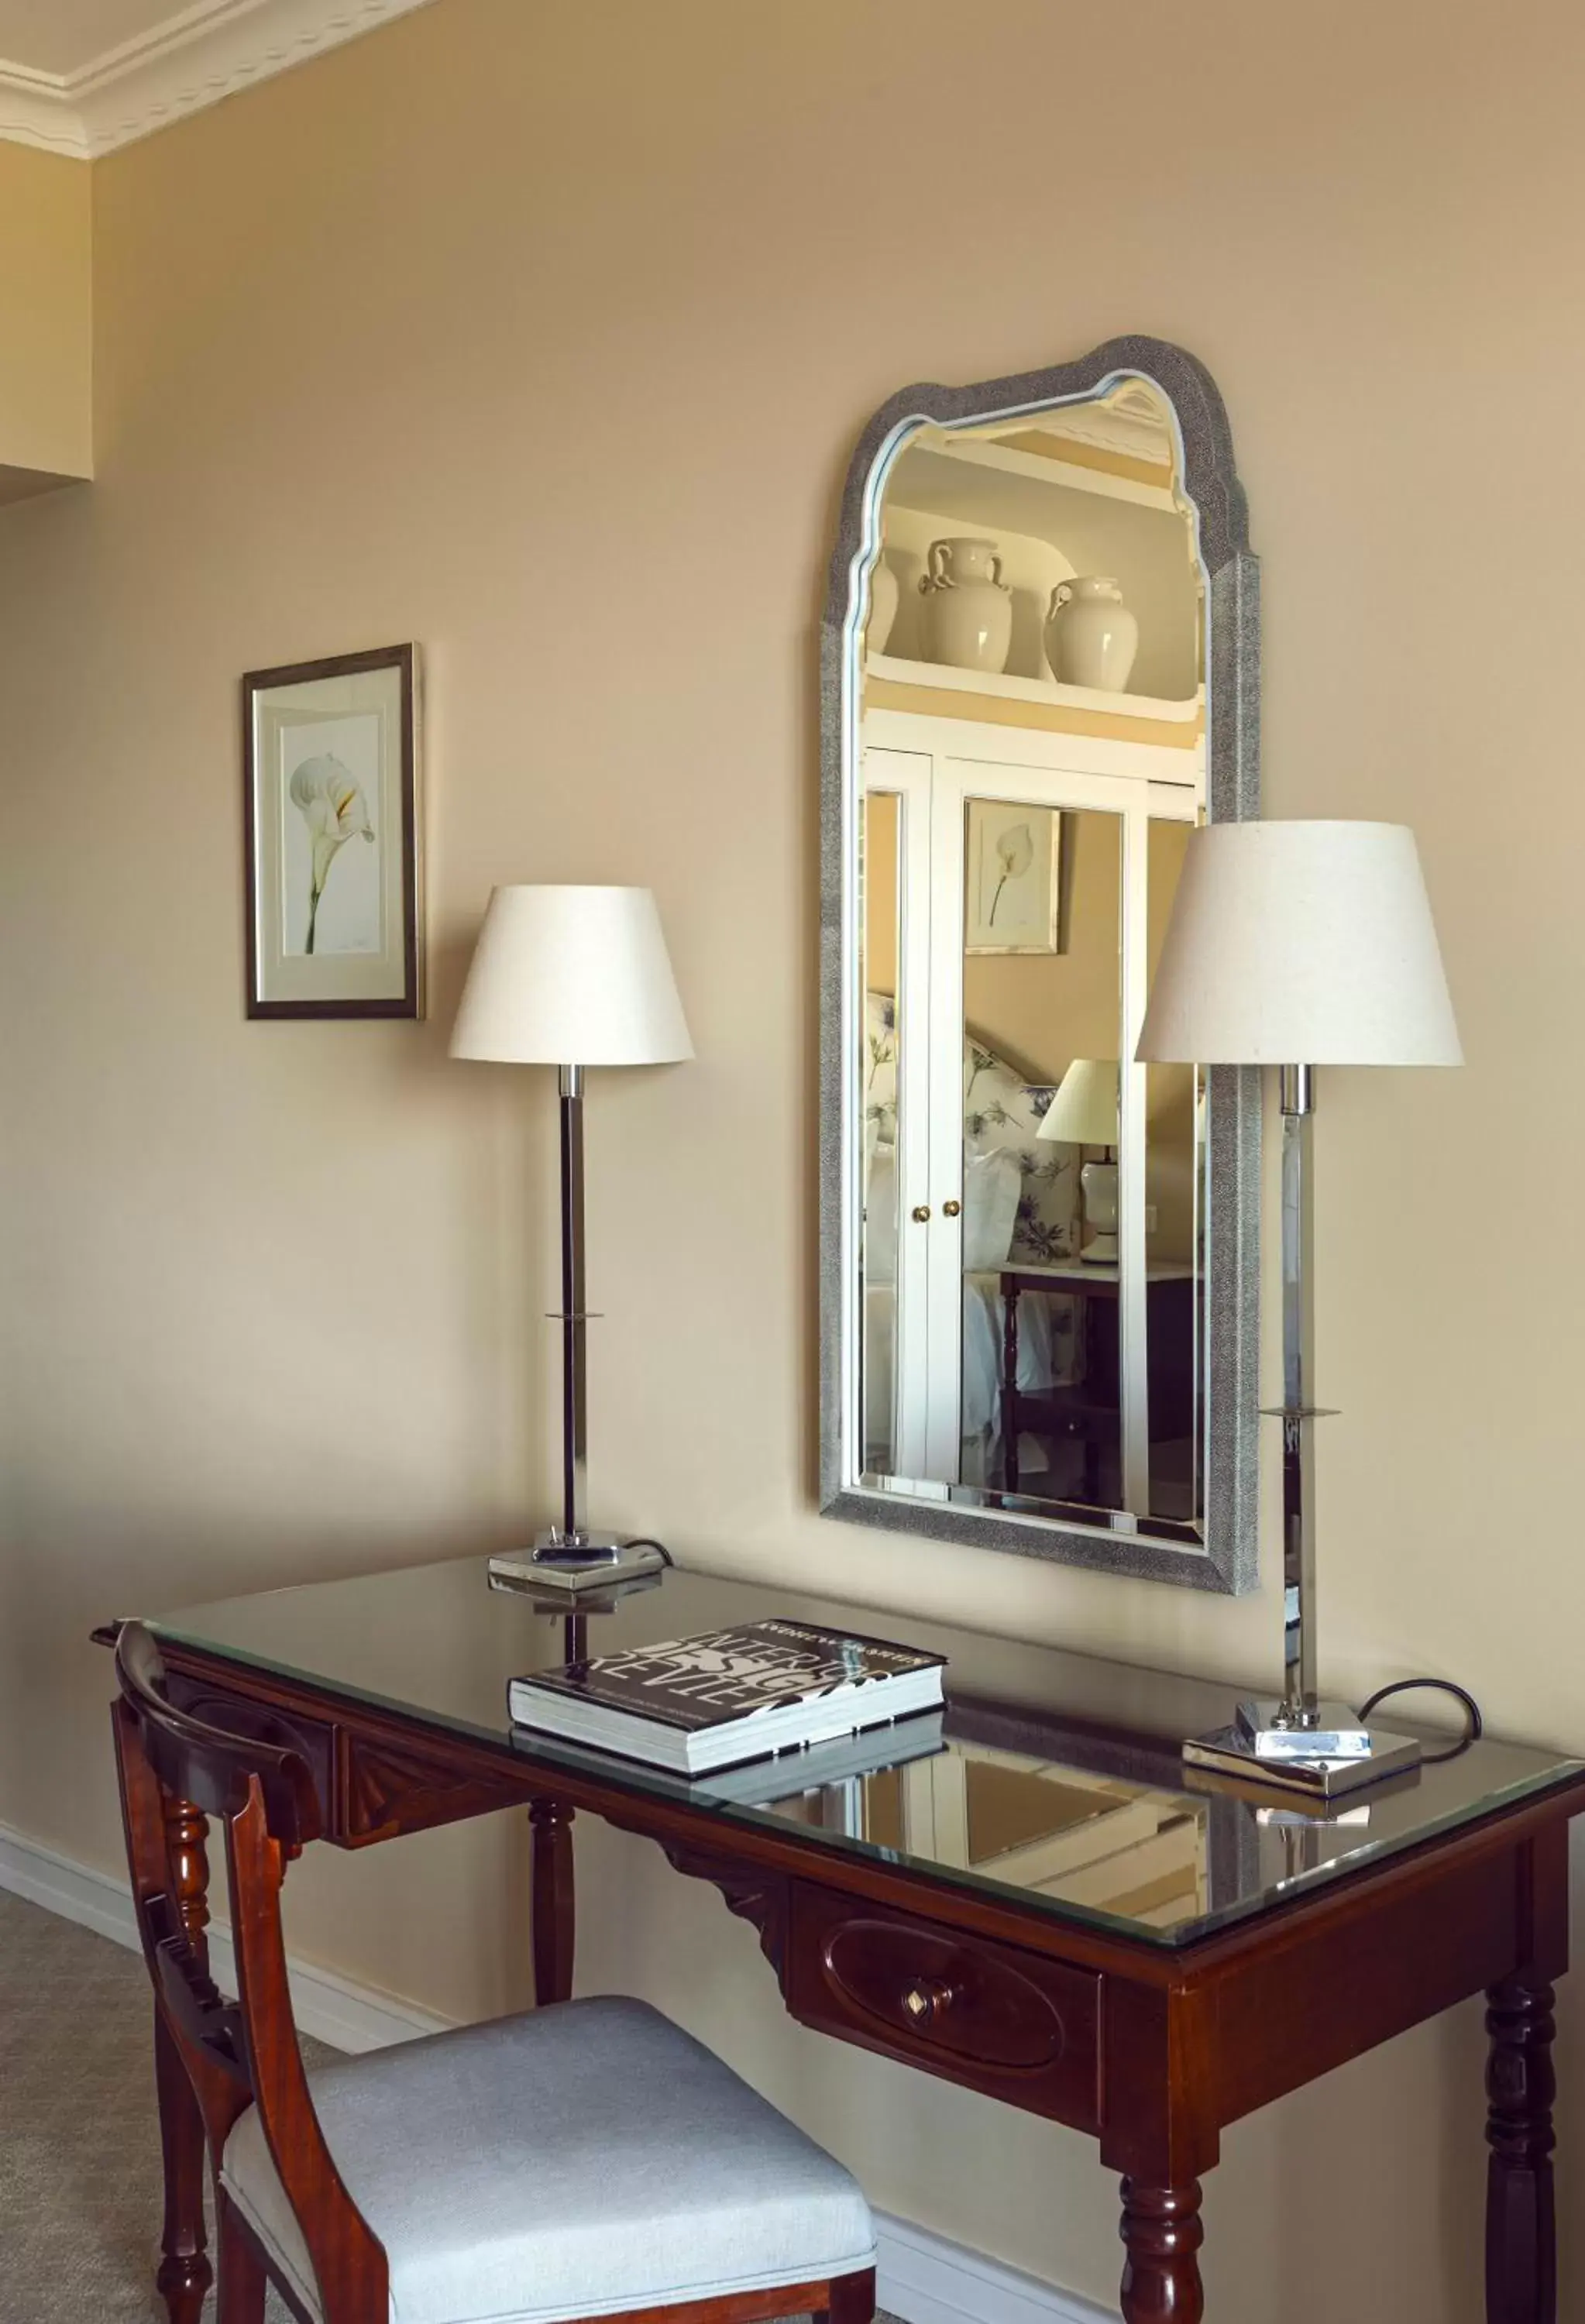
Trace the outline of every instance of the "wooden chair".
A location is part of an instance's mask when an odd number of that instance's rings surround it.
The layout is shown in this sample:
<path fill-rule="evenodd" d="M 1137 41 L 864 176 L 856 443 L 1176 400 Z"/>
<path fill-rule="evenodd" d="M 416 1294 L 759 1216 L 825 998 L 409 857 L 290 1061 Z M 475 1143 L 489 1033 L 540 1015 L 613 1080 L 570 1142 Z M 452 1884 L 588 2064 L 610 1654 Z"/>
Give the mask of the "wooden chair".
<path fill-rule="evenodd" d="M 261 2324 L 268 2277 L 303 2324 L 504 2324 L 622 2317 L 627 2324 L 735 2324 L 811 2311 L 833 2324 L 866 2324 L 874 2309 L 873 2227 L 853 2179 L 680 2029 L 643 2004 L 618 1997 L 574 2001 L 304 2071 L 290 2003 L 279 1895 L 287 1866 L 322 1829 L 308 1767 L 293 1751 L 206 1725 L 172 1706 L 153 1639 L 131 1621 L 119 1630 L 114 1721 L 135 1907 L 162 2031 L 192 2083 L 205 2124 L 217 2193 L 220 2324 Z M 239 1999 L 221 1997 L 184 1926 L 167 1836 L 166 1801 L 187 1802 L 224 1824 Z"/>

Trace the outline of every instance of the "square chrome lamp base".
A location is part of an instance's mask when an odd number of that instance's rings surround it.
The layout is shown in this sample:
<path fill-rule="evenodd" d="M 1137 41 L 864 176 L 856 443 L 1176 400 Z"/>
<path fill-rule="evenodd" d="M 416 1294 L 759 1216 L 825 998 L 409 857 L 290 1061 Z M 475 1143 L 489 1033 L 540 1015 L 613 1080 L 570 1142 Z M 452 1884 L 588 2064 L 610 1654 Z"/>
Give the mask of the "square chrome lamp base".
<path fill-rule="evenodd" d="M 1283 1705 L 1274 1699 L 1240 1701 L 1235 1724 L 1185 1741 L 1183 1755 L 1186 1763 L 1322 1802 L 1341 1797 L 1419 1765 L 1423 1748 L 1415 1738 L 1366 1726 L 1347 1706 L 1327 1702 L 1318 1704 L 1315 1725 L 1300 1727 L 1284 1716 Z"/>
<path fill-rule="evenodd" d="M 530 1555 L 534 1564 L 578 1568 L 615 1564 L 621 1558 L 625 1543 L 615 1536 L 582 1528 L 573 1532 L 554 1525 L 536 1536 Z"/>
<path fill-rule="evenodd" d="M 650 1541 L 628 1541 L 604 1535 L 585 1535 L 570 1540 L 564 1529 L 553 1527 L 529 1550 L 495 1554 L 488 1563 L 493 1585 L 539 1591 L 566 1600 L 633 1587 L 642 1581 L 658 1579 L 668 1562 L 664 1553 Z"/>

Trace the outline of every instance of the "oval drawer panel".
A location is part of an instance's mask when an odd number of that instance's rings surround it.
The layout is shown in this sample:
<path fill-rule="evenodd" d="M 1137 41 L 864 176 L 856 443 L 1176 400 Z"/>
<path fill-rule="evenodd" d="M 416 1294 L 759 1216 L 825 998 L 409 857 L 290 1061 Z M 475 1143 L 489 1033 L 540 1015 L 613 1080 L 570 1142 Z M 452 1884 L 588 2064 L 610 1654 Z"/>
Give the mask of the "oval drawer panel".
<path fill-rule="evenodd" d="M 1060 2010 L 1049 1995 L 1000 1956 L 933 1932 L 868 1917 L 847 1919 L 827 1933 L 822 1953 L 825 1976 L 847 2002 L 883 2024 L 890 2031 L 1002 2070 L 1036 2072 L 1052 2066 L 1062 2057 L 1067 2039 Z"/>

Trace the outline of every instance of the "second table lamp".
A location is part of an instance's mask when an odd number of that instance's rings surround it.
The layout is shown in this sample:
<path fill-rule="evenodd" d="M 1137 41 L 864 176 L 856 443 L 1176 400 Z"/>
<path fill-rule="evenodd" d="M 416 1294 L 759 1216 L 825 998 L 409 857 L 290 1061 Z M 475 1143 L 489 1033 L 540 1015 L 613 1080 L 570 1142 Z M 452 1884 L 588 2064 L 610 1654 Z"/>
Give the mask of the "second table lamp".
<path fill-rule="evenodd" d="M 1459 1065 L 1463 1061 L 1414 836 L 1405 826 L 1368 822 L 1274 820 L 1210 825 L 1192 835 L 1136 1055 L 1141 1062 L 1279 1066 L 1282 1126 L 1283 1498 L 1286 1684 L 1282 1700 L 1242 1702 L 1235 1727 L 1184 1746 L 1192 1762 L 1274 1781 L 1325 1798 L 1415 1763 L 1421 1748 L 1414 1740 L 1372 1729 L 1346 1706 L 1322 1702 L 1318 1692 L 1313 1432 L 1313 1128 L 1317 1067 Z"/>
<path fill-rule="evenodd" d="M 623 1541 L 589 1527 L 586 1504 L 587 1423 L 583 1114 L 585 1069 L 681 1062 L 695 1056 L 652 893 L 647 889 L 615 886 L 509 885 L 493 890 L 450 1039 L 453 1057 L 559 1067 L 560 1114 L 563 1512 L 561 1521 L 538 1537 L 534 1558 L 559 1563 L 604 1563 L 620 1558 Z"/>

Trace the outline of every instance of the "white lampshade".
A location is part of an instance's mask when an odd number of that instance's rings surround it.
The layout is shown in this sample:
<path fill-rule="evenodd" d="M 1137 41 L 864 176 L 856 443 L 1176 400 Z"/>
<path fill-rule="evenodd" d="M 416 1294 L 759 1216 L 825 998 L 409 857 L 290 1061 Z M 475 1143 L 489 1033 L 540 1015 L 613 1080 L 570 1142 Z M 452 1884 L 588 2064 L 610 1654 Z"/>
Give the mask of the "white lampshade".
<path fill-rule="evenodd" d="M 1144 1062 L 1314 1065 L 1456 1065 L 1463 1060 L 1414 835 L 1406 826 L 1369 822 L 1272 820 L 1211 825 L 1192 834 L 1136 1055 Z"/>
<path fill-rule="evenodd" d="M 1119 1142 L 1120 1068 L 1116 1060 L 1074 1059 L 1069 1065 L 1037 1131 L 1037 1139 L 1087 1145 L 1114 1146 Z"/>
<path fill-rule="evenodd" d="M 646 889 L 609 886 L 509 885 L 493 890 L 451 1036 L 450 1053 L 456 1057 L 530 1064 L 632 1065 L 687 1060 L 694 1055 L 652 892 Z"/>

